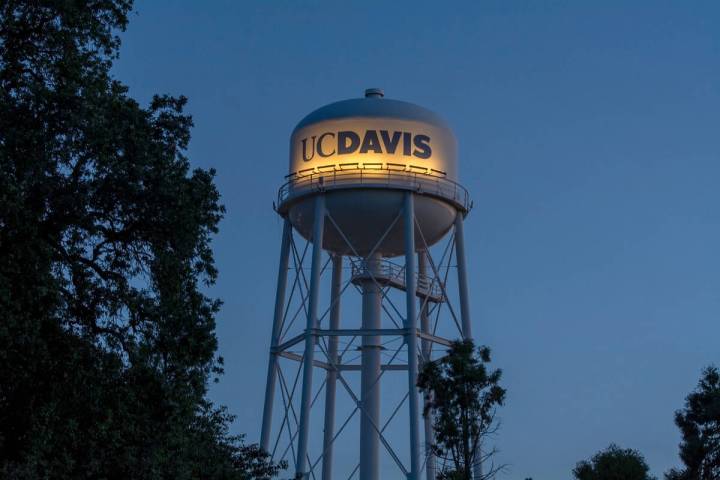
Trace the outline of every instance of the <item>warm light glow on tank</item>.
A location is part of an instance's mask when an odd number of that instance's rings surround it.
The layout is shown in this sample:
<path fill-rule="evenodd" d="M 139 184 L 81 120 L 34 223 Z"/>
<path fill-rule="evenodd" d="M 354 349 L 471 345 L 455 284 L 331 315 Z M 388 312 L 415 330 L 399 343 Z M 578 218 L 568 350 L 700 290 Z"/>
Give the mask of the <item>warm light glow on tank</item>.
<path fill-rule="evenodd" d="M 413 173 L 445 178 L 447 173 L 428 166 L 421 166 L 409 164 L 402 164 L 375 162 L 348 162 L 341 164 L 332 164 L 312 167 L 303 169 L 288 175 L 288 177 L 327 176 L 332 176 L 337 173 L 346 174 L 353 172 L 367 171 L 380 172 L 386 171 L 392 173 Z"/>
<path fill-rule="evenodd" d="M 429 123 L 393 118 L 359 118 L 355 117 L 324 121 L 312 124 L 294 132 L 291 141 L 289 174 L 302 177 L 309 175 L 333 174 L 353 170 L 366 172 L 370 170 L 400 172 L 446 177 L 451 180 L 457 180 L 456 140 L 448 130 Z"/>

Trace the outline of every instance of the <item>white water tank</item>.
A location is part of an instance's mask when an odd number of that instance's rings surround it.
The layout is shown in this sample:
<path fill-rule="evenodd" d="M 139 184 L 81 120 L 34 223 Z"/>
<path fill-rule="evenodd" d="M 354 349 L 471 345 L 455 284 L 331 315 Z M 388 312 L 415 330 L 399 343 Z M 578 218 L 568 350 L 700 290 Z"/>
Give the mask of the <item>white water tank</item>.
<path fill-rule="evenodd" d="M 415 104 L 385 98 L 380 89 L 367 89 L 365 97 L 336 102 L 315 110 L 298 123 L 291 135 L 289 171 L 286 182 L 279 191 L 278 212 L 288 216 L 293 225 L 306 239 L 312 232 L 315 196 L 320 194 L 325 195 L 327 217 L 322 248 L 335 253 L 364 256 L 375 250 L 387 258 L 404 254 L 402 209 L 404 192 L 415 191 L 416 249 L 436 243 L 448 232 L 458 214 L 464 215 L 471 206 L 467 192 L 458 182 L 457 146 L 455 137 L 446 123 L 436 114 Z"/>

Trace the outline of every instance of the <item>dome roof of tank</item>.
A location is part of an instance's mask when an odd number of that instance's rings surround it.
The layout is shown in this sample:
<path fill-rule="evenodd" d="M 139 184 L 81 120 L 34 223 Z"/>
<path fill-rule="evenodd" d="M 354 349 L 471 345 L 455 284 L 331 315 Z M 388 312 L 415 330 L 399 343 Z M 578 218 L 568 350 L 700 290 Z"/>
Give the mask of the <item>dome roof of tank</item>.
<path fill-rule="evenodd" d="M 378 89 L 369 89 L 365 95 L 376 92 L 381 93 L 375 95 L 339 101 L 320 107 L 306 116 L 298 123 L 293 132 L 309 125 L 328 120 L 357 117 L 381 117 L 416 121 L 431 124 L 451 131 L 449 125 L 437 114 L 423 107 L 404 101 L 382 98 L 382 92 Z"/>

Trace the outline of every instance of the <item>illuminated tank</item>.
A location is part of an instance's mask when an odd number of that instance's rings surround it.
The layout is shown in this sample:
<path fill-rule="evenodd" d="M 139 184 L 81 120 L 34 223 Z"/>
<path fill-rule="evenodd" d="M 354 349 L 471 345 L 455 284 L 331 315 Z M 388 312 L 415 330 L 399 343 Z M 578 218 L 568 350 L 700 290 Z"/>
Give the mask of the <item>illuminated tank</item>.
<path fill-rule="evenodd" d="M 403 192 L 415 191 L 415 216 L 426 243 L 432 245 L 442 238 L 452 226 L 458 211 L 464 212 L 469 208 L 467 192 L 457 182 L 457 144 L 453 133 L 440 117 L 427 109 L 407 102 L 385 99 L 378 89 L 370 89 L 364 98 L 345 100 L 324 106 L 307 115 L 294 129 L 291 136 L 288 182 L 280 192 L 279 213 L 288 215 L 294 227 L 306 238 L 310 238 L 314 219 L 314 193 L 325 193 L 327 212 L 347 238 L 342 238 L 332 221 L 325 224 L 323 248 L 336 253 L 366 255 L 375 246 L 379 238 L 395 220 L 403 204 Z M 384 258 L 404 254 L 402 231 L 405 224 L 399 219 L 376 249 Z M 417 232 L 416 246 L 422 244 Z M 352 244 L 356 252 L 351 251 L 348 243 Z"/>

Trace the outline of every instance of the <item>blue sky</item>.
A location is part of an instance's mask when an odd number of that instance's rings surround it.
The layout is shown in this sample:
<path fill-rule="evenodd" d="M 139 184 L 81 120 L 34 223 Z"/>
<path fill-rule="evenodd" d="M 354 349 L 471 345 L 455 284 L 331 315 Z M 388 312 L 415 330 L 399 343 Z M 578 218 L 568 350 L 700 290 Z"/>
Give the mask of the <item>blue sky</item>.
<path fill-rule="evenodd" d="M 497 441 L 500 462 L 509 464 L 501 479 L 567 479 L 574 464 L 613 442 L 642 451 L 656 476 L 676 464 L 679 438 L 672 416 L 707 364 L 720 362 L 720 190 L 720 28 L 720 4 L 713 2 L 615 1 L 355 2 L 190 2 L 157 0 L 137 3 L 114 71 L 140 102 L 147 102 L 153 93 L 185 94 L 196 123 L 189 154 L 194 166 L 217 168 L 217 183 L 228 211 L 214 244 L 220 279 L 210 292 L 225 302 L 218 320 L 219 349 L 226 360 L 226 374 L 210 395 L 238 415 L 235 429 L 258 441 L 281 227 L 271 204 L 287 170 L 288 136 L 296 123 L 312 109 L 335 100 L 361 96 L 365 87 L 383 87 L 387 97 L 416 102 L 438 112 L 453 126 L 460 146 L 460 178 L 476 202 L 466 224 L 474 330 L 480 342 L 493 347 L 495 364 L 503 369 L 508 396 Z"/>

